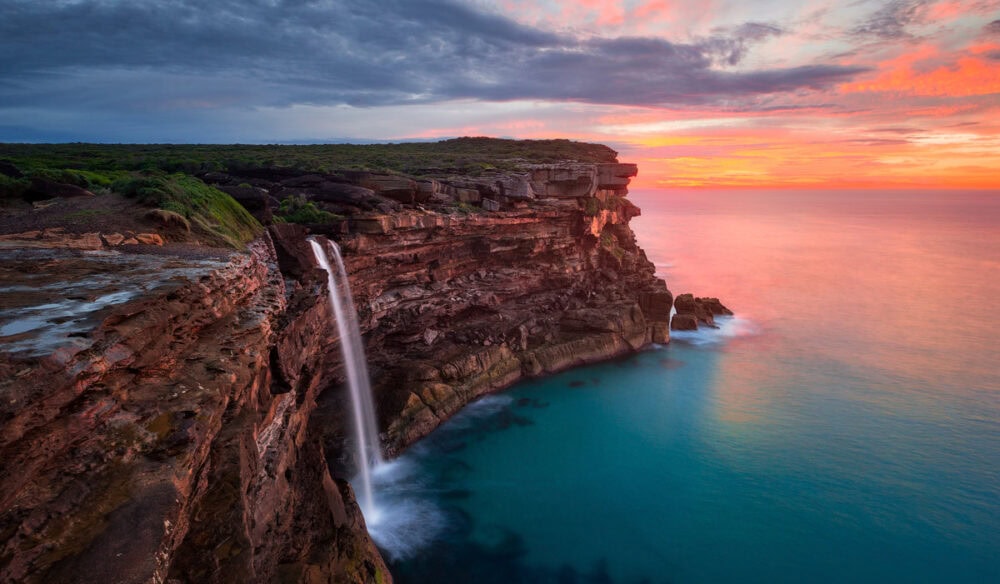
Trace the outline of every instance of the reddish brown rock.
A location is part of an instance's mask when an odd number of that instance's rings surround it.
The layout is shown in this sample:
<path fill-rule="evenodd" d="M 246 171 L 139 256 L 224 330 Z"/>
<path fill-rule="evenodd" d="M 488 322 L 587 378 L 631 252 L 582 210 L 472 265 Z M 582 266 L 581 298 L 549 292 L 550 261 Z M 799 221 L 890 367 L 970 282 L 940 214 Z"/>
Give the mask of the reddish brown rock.
<path fill-rule="evenodd" d="M 650 338 L 653 343 L 664 344 L 669 343 L 670 339 L 670 335 L 669 333 L 670 327 L 668 322 L 655 322 L 650 325 Z"/>
<path fill-rule="evenodd" d="M 592 197 L 596 191 L 599 172 L 595 165 L 571 164 L 532 166 L 530 189 L 543 200 L 518 208 L 512 204 L 503 210 L 464 214 L 432 212 L 353 217 L 350 232 L 339 236 L 366 340 L 387 452 L 396 452 L 427 433 L 475 397 L 504 387 L 526 376 L 539 375 L 627 353 L 652 341 L 667 342 L 671 295 L 638 245 L 627 222 L 639 213 L 631 203 L 617 201 L 628 192 L 625 187 L 601 191 L 606 207 L 596 222 L 573 195 Z M 634 173 L 634 167 L 608 169 L 607 181 Z M 411 371 L 433 366 L 437 373 L 414 378 Z M 444 185 L 440 188 L 458 193 L 458 187 Z"/>
<path fill-rule="evenodd" d="M 674 304 L 678 316 L 683 315 L 689 315 L 694 317 L 696 321 L 710 327 L 716 327 L 714 316 L 721 315 L 732 315 L 733 313 L 720 302 L 718 298 L 708 298 L 694 297 L 693 294 L 681 294 L 675 299 Z M 675 329 L 673 330 L 685 330 L 687 329 Z"/>
<path fill-rule="evenodd" d="M 125 239 L 125 237 L 119 233 L 113 233 L 111 234 L 102 234 L 101 236 L 107 246 L 112 247 L 120 245 Z"/>
<path fill-rule="evenodd" d="M 733 312 L 722 304 L 718 298 L 711 297 L 709 298 L 699 297 L 694 300 L 713 315 L 733 315 Z"/>
<path fill-rule="evenodd" d="M 135 239 L 141 244 L 146 245 L 150 245 L 163 246 L 164 244 L 163 238 L 159 234 L 151 233 L 140 233 L 135 236 Z"/>
<path fill-rule="evenodd" d="M 47 229 L 12 234 L 0 235 L 0 246 L 19 248 L 43 248 L 89 250 L 100 250 L 104 245 L 100 233 L 67 233 L 62 229 Z"/>
<path fill-rule="evenodd" d="M 0 461 L 0 534 L 0 582 L 269 582 L 274 581 L 389 582 L 390 576 L 367 534 L 348 485 L 331 479 L 313 415 L 318 393 L 340 376 L 338 360 L 325 358 L 337 349 L 320 280 L 287 294 L 272 251 L 260 241 L 245 254 L 187 284 L 116 307 L 79 347 L 39 358 L 0 354 L 5 399 L 0 402 Z"/>
<path fill-rule="evenodd" d="M 698 329 L 698 319 L 692 314 L 682 314 L 678 313 L 672 318 L 670 325 L 671 330 L 678 331 L 690 331 Z"/>
<path fill-rule="evenodd" d="M 98 327 L 42 359 L 0 357 L 0 376 L 12 401 L 0 404 L 0 459 L 19 472 L 0 474 L 0 533 L 10 534 L 0 550 L 0 581 L 390 582 L 387 572 L 366 531 L 338 455 L 346 433 L 338 339 L 331 326 L 325 276 L 316 266 L 304 226 L 272 225 L 273 248 L 263 241 L 209 274 L 192 275 L 186 284 L 114 308 Z M 648 343 L 667 341 L 671 295 L 638 245 L 628 223 L 639 211 L 624 198 L 634 165 L 546 164 L 474 177 L 443 176 L 419 181 L 363 172 L 299 175 L 289 169 L 250 169 L 241 177 L 218 172 L 204 178 L 225 186 L 249 184 L 275 198 L 299 193 L 349 218 L 322 231 L 341 243 L 368 351 L 385 451 L 393 454 L 429 432 L 477 396 L 504 388 L 520 379 L 632 352 Z M 144 235 L 123 228 L 103 240 L 136 245 Z M 39 231 L 33 239 L 66 235 Z"/>

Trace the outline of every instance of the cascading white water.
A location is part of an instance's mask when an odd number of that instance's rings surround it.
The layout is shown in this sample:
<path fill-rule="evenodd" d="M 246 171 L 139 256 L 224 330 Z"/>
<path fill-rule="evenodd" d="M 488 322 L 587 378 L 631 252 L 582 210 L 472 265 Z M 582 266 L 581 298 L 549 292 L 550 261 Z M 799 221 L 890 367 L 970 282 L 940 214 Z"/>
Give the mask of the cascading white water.
<path fill-rule="evenodd" d="M 375 504 L 372 485 L 372 469 L 382 464 L 375 412 L 366 361 L 355 309 L 342 257 L 338 246 L 333 242 L 328 242 L 329 255 L 320 242 L 310 237 L 309 241 L 318 264 L 328 273 L 329 297 L 339 335 L 353 410 L 360 485 L 358 499 L 367 522 L 372 523 L 378 519 L 378 510 Z M 329 260 L 332 255 L 337 269 L 332 269 Z"/>
<path fill-rule="evenodd" d="M 676 307 L 672 304 L 669 314 L 668 325 L 669 329 L 671 324 L 672 326 L 672 321 L 674 317 L 677 313 L 677 311 Z"/>

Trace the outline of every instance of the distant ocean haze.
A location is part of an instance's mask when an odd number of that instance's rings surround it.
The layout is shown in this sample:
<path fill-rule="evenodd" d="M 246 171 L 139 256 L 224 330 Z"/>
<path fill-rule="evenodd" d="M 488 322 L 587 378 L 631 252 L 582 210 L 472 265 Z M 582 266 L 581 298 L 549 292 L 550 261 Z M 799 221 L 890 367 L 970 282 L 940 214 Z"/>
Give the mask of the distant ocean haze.
<path fill-rule="evenodd" d="M 631 223 L 640 243 L 674 292 L 718 297 L 737 313 L 717 330 L 675 334 L 671 344 L 628 358 L 522 384 L 477 403 L 410 450 L 381 481 L 382 496 L 399 511 L 377 533 L 399 582 L 475 581 L 480 582 L 1000 582 L 1000 353 L 995 342 L 1000 294 L 1000 193 L 967 191 L 672 191 L 635 191 L 629 196 L 644 212 Z"/>

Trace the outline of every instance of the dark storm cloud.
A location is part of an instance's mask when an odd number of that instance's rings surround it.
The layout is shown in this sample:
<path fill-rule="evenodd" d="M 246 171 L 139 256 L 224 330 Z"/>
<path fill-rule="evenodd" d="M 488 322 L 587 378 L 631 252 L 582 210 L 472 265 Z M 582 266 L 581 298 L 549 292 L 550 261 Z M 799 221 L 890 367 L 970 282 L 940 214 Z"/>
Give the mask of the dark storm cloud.
<path fill-rule="evenodd" d="M 903 39 L 912 36 L 906 29 L 911 24 L 920 22 L 924 8 L 932 2 L 928 0 L 892 0 L 884 5 L 867 19 L 852 30 L 854 34 L 861 36 L 872 36 L 882 39 Z"/>
<path fill-rule="evenodd" d="M 45 108 L 68 104 L 121 110 L 347 104 L 365 106 L 439 101 L 458 98 L 493 100 L 544 99 L 635 105 L 701 103 L 807 88 L 822 88 L 847 79 L 864 69 L 829 65 L 738 72 L 725 69 L 740 62 L 752 44 L 784 32 L 773 25 L 754 23 L 716 32 L 709 38 L 686 44 L 647 38 L 583 39 L 551 33 L 447 0 L 316 1 L 302 0 L 174 0 L 146 1 L 80 0 L 74 1 L 0 0 L 0 106 Z"/>

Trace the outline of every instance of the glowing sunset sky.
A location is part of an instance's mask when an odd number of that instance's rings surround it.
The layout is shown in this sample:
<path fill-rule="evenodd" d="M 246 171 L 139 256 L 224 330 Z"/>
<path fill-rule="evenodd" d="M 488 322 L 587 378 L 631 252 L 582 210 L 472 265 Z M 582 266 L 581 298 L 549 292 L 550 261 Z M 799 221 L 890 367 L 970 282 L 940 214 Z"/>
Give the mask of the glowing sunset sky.
<path fill-rule="evenodd" d="M 211 0 L 0 0 L 0 141 L 55 141 L 252 143 L 424 139 L 476 134 L 522 138 L 562 137 L 606 143 L 619 150 L 621 159 L 640 163 L 638 186 L 944 187 L 1000 188 L 1000 0 L 855 0 L 850 2 L 766 0 L 498 0 Z"/>

